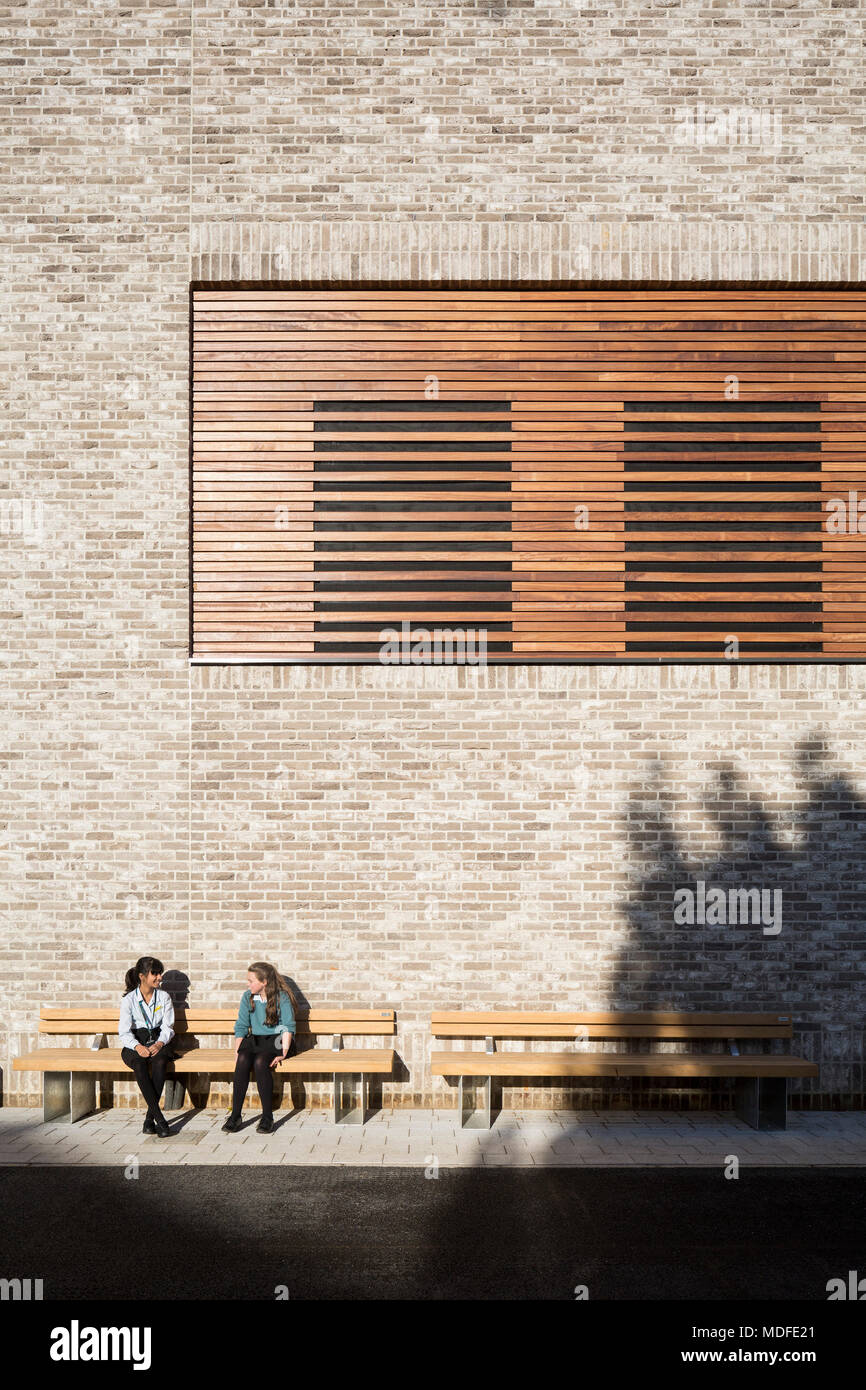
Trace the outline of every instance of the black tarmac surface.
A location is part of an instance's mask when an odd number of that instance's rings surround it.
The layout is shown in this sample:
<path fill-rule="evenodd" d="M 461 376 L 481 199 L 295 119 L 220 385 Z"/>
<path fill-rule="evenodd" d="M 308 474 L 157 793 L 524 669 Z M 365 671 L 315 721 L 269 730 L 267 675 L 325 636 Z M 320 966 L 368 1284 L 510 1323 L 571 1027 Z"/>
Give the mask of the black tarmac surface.
<path fill-rule="evenodd" d="M 0 1273 L 43 1279 L 45 1300 L 118 1298 L 274 1300 L 276 1286 L 285 1286 L 291 1300 L 574 1300 L 576 1285 L 587 1285 L 591 1300 L 826 1300 L 826 1282 L 856 1268 L 866 1275 L 866 1174 L 863 1169 L 742 1169 L 738 1180 L 725 1179 L 721 1169 L 574 1170 L 441 1169 L 438 1178 L 426 1178 L 421 1168 L 199 1167 L 142 1168 L 138 1179 L 127 1179 L 120 1168 L 0 1168 Z"/>

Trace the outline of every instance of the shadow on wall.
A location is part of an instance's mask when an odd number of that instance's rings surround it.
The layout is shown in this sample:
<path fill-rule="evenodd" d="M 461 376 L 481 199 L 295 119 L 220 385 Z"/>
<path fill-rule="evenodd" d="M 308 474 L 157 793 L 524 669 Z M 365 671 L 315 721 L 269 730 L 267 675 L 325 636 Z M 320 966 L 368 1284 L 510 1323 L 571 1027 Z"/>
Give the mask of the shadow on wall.
<path fill-rule="evenodd" d="M 690 857 L 674 825 L 673 798 L 658 774 L 653 784 L 629 803 L 625 828 L 633 862 L 644 865 L 640 880 L 624 906 L 629 928 L 626 946 L 620 951 L 611 982 L 611 1007 L 790 1013 L 805 1032 L 864 1018 L 866 1010 L 866 934 L 863 898 L 863 869 L 866 850 L 866 804 L 850 780 L 833 772 L 825 743 L 815 736 L 801 742 L 794 751 L 794 767 L 805 794 L 800 808 L 791 813 L 786 839 L 779 838 L 761 797 L 749 792 L 732 763 L 720 762 L 703 809 L 716 828 L 721 847 L 709 862 Z M 747 921 L 730 919 L 743 913 L 744 899 L 735 911 L 730 890 L 764 890 L 759 921 L 754 893 Z M 688 921 L 691 894 L 698 915 L 703 882 L 706 923 Z M 715 912 L 706 900 L 712 884 L 724 889 Z M 675 890 L 690 890 L 680 896 L 679 921 L 674 917 Z"/>
<path fill-rule="evenodd" d="M 866 913 L 863 896 L 866 849 L 866 803 L 851 780 L 834 769 L 824 740 L 813 734 L 794 747 L 791 763 L 803 793 L 794 807 L 783 806 L 749 789 L 732 761 L 717 761 L 703 804 L 702 831 L 709 822 L 713 856 L 701 859 L 687 849 L 687 836 L 677 828 L 677 798 L 660 768 L 629 802 L 624 817 L 631 887 L 622 908 L 628 931 L 614 959 L 604 1006 L 617 1011 L 791 1013 L 794 1021 L 794 1039 L 771 1047 L 808 1057 L 822 1067 L 819 1079 L 789 1082 L 792 1110 L 814 1093 L 818 1105 L 847 1108 L 862 1106 L 866 999 Z M 662 1107 L 728 1108 L 734 1096 L 730 1081 L 635 1078 L 588 1082 L 574 1088 L 583 1106 Z M 647 1039 L 613 1046 L 649 1050 Z M 538 1091 L 561 1092 L 559 1081 L 537 1086 Z M 741 1043 L 742 1051 L 764 1050 L 760 1041 Z M 681 1050 L 682 1043 L 654 1044 L 660 1051 Z M 520 1078 L 506 1078 L 506 1086 L 520 1086 Z"/>
<path fill-rule="evenodd" d="M 794 1053 L 810 1053 L 822 1026 L 858 1034 L 857 1054 L 822 1067 L 821 1092 L 828 1090 L 823 1073 L 836 1071 L 851 1096 L 862 1069 L 863 1022 L 866 1015 L 866 931 L 862 898 L 866 804 L 849 779 L 833 771 L 824 741 L 811 736 L 794 749 L 794 767 L 805 794 L 780 838 L 762 798 L 749 792 L 732 763 L 719 761 L 704 807 L 722 842 L 709 862 L 690 857 L 675 826 L 674 797 L 660 774 L 627 806 L 626 827 L 635 884 L 624 907 L 629 931 L 611 977 L 608 1005 L 612 1010 L 791 1012 L 795 1019 Z M 508 1212 L 510 1238 L 502 1271 L 503 1288 L 527 1287 L 526 1297 L 544 1297 L 545 1269 L 556 1261 L 595 1297 L 650 1298 L 822 1297 L 845 1223 L 836 1212 L 812 1223 L 815 1192 L 805 1190 L 801 1171 L 750 1170 L 744 1182 L 721 1183 L 723 1141 L 718 1165 L 663 1170 L 591 1168 L 557 1169 L 557 1142 L 533 1149 L 534 1166 L 524 1170 L 523 1202 Z M 500 1167 L 502 1146 L 526 1140 L 504 1111 L 490 1137 L 481 1131 L 474 1166 L 449 1169 L 443 1159 L 428 1277 L 432 1288 L 450 1269 L 453 1291 L 470 1280 L 472 1257 L 483 1264 L 485 1244 L 499 1220 L 512 1173 Z M 674 892 L 700 881 L 729 888 L 755 887 L 781 890 L 781 932 L 764 935 L 762 923 L 674 923 Z M 606 1098 L 615 1097 L 620 1114 L 575 1115 L 558 1136 L 566 1144 L 590 1130 L 624 1140 L 625 1154 L 650 1131 L 646 1120 L 632 1130 L 620 1108 L 638 1101 L 643 1086 L 663 1089 L 651 1080 L 630 1091 L 613 1082 Z M 597 1208 L 603 1217 L 586 1237 L 587 1214 Z M 488 1203 L 489 1230 L 472 1219 Z M 557 1297 L 574 1297 L 564 1274 Z M 731 1127 L 753 1133 L 732 1114 Z"/>

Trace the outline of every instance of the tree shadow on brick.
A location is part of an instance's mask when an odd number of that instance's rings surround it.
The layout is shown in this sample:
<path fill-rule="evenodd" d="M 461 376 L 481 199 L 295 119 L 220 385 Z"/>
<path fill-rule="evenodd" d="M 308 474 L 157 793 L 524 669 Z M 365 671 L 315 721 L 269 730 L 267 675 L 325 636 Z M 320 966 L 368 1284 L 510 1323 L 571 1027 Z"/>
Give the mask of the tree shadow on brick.
<path fill-rule="evenodd" d="M 609 1000 L 611 1009 L 701 1012 L 791 1012 L 795 1023 L 794 1052 L 819 1060 L 823 1029 L 847 1027 L 852 1019 L 862 1019 L 866 993 L 862 875 L 866 845 L 866 803 L 848 778 L 834 771 L 823 739 L 810 737 L 796 747 L 793 758 L 795 774 L 804 791 L 802 806 L 791 810 L 789 837 L 781 838 L 760 794 L 750 791 L 732 762 L 720 760 L 703 807 L 721 847 L 707 857 L 689 849 L 677 828 L 673 794 L 657 770 L 646 789 L 633 797 L 624 816 L 632 862 L 641 865 L 639 878 L 624 908 L 630 929 L 613 974 Z M 780 892 L 781 919 L 778 934 L 764 931 L 769 919 L 723 920 L 736 914 L 724 908 L 722 922 L 676 922 L 674 891 L 688 889 L 699 897 L 699 882 L 725 890 L 754 888 Z M 854 1103 L 854 1061 L 862 1061 L 862 1036 L 859 1052 L 837 1075 L 812 1084 L 836 1095 L 848 1088 Z M 658 1093 L 658 1083 L 649 1080 L 633 1086 L 634 1104 L 649 1088 Z"/>

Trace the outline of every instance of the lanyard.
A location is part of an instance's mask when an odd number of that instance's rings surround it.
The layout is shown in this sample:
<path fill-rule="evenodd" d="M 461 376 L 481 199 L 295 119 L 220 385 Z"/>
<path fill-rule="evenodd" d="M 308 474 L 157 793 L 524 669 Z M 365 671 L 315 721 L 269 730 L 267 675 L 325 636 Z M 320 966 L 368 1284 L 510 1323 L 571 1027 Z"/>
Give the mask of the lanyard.
<path fill-rule="evenodd" d="M 151 1029 L 155 1028 L 155 1015 L 157 1003 L 156 996 L 157 992 L 155 989 L 152 996 L 151 1014 L 148 1020 L 147 1008 L 139 989 L 136 1001 L 139 1005 L 140 1011 L 144 1019 L 145 1026 Z"/>

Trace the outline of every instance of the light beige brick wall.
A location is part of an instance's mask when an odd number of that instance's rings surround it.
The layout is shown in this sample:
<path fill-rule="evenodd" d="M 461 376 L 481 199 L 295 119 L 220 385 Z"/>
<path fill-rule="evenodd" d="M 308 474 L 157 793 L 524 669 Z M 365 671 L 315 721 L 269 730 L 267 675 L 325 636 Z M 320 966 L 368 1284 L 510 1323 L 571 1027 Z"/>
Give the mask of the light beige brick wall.
<path fill-rule="evenodd" d="M 425 1019 L 432 1006 L 785 1005 L 806 1025 L 802 1044 L 824 1058 L 821 1096 L 862 1102 L 864 963 L 860 870 L 863 860 L 864 668 L 413 670 L 188 669 L 187 656 L 188 283 L 202 279 L 506 281 L 735 279 L 817 282 L 864 279 L 861 9 L 825 6 L 457 6 L 434 14 L 425 6 L 78 5 L 0 5 L 3 51 L 0 266 L 8 341 L 3 390 L 3 745 L 0 1060 L 6 1104 L 38 1099 L 33 1079 L 10 1072 L 11 1058 L 34 1043 L 38 1005 L 116 1000 L 125 967 L 145 949 L 191 975 L 193 1003 L 233 1003 L 251 957 L 272 956 L 315 1002 L 395 1006 L 408 1077 L 385 1091 L 394 1104 L 449 1096 L 425 1074 Z M 780 939 L 670 932 L 668 874 L 733 864 L 782 881 L 792 909 Z M 676 145 L 678 109 L 771 111 L 780 124 L 763 143 L 724 147 Z"/>

